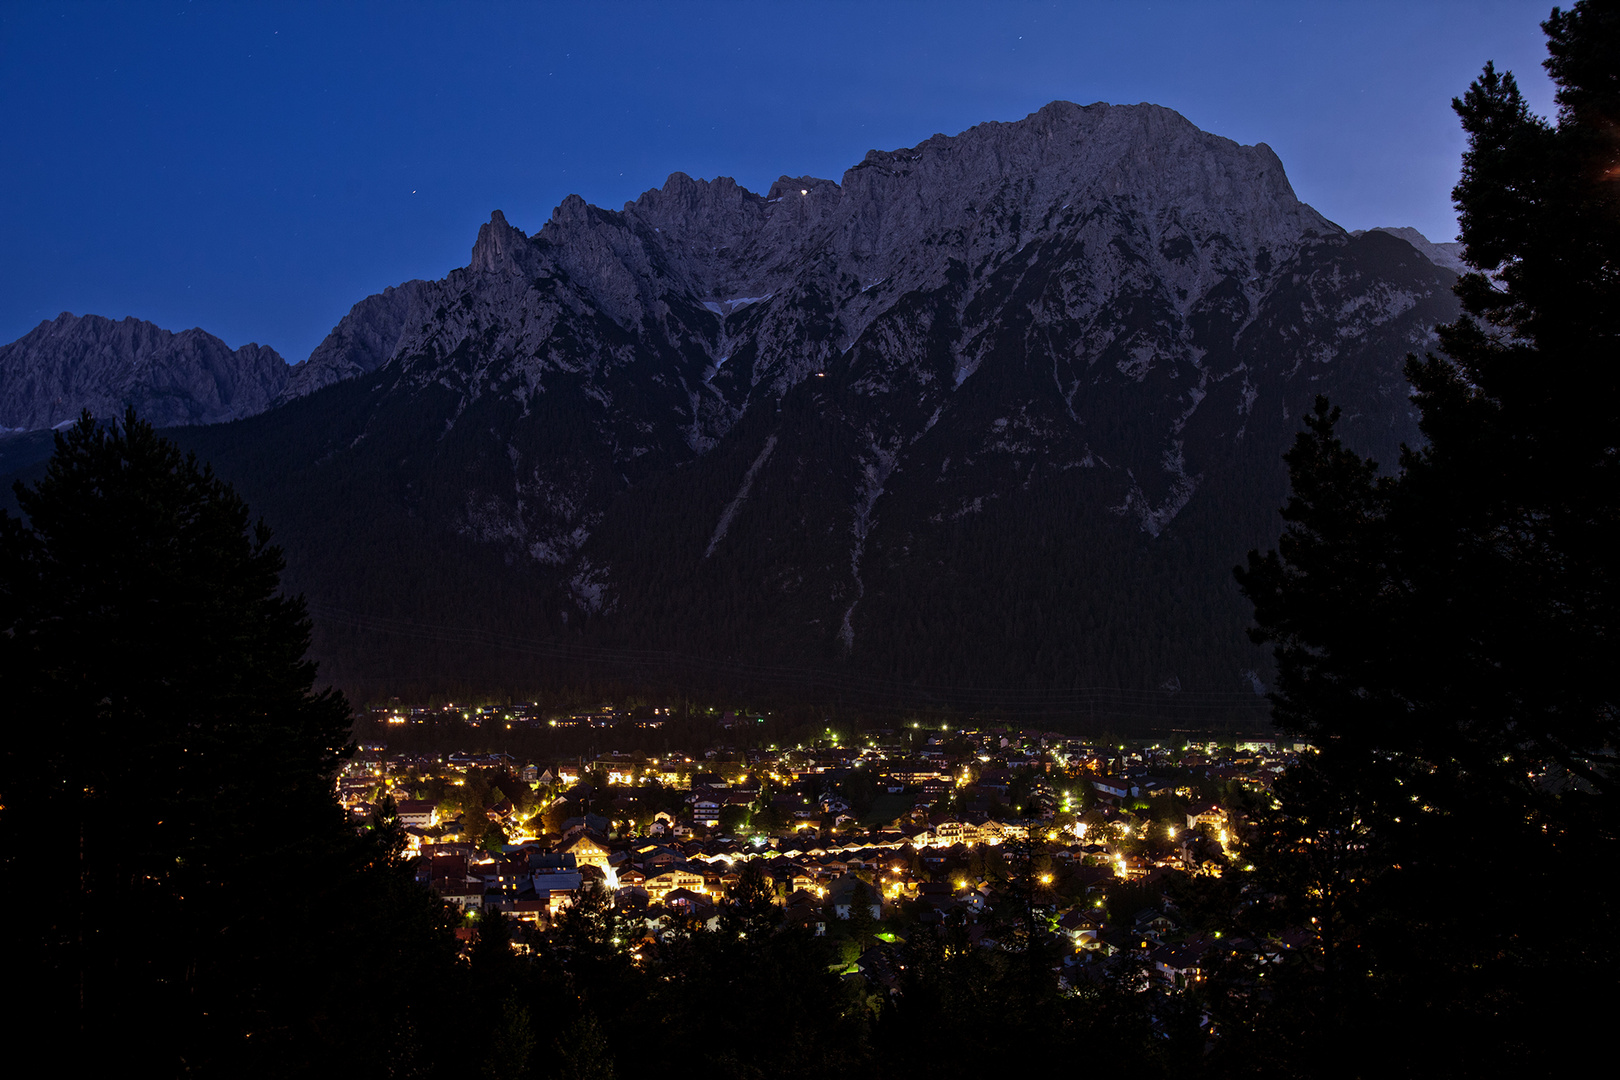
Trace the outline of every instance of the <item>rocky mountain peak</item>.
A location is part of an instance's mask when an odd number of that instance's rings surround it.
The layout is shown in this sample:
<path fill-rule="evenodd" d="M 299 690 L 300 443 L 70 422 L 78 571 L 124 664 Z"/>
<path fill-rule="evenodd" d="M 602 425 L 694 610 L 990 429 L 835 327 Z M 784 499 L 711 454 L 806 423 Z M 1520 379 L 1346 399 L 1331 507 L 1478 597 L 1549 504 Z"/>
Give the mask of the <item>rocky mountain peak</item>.
<path fill-rule="evenodd" d="M 1082 203 L 1104 203 L 1184 216 L 1207 214 L 1263 225 L 1260 233 L 1296 236 L 1303 230 L 1337 231 L 1298 201 L 1276 156 L 1264 146 L 1244 146 L 1200 130 L 1173 110 L 1153 105 L 1113 106 L 1055 102 L 1020 121 L 983 123 L 953 137 L 937 135 L 911 148 L 871 153 L 844 176 L 845 197 L 856 203 L 875 203 L 888 209 L 880 231 L 890 233 L 921 223 L 929 233 L 967 213 L 981 218 L 991 211 L 1029 226 Z"/>
<path fill-rule="evenodd" d="M 681 171 L 669 175 L 662 188 L 649 189 L 637 199 L 624 204 L 623 211 L 626 216 L 636 217 L 655 230 L 691 225 L 699 221 L 728 217 L 762 220 L 763 198 L 737 184 L 733 178 L 723 176 L 710 180 L 695 179 Z"/>
<path fill-rule="evenodd" d="M 504 273 L 521 271 L 518 255 L 528 248 L 528 238 L 523 232 L 508 224 L 502 211 L 497 209 L 492 212 L 490 221 L 481 227 L 471 253 L 468 269 L 474 272 L 489 273 Z"/>
<path fill-rule="evenodd" d="M 554 209 L 550 224 L 562 226 L 573 225 L 586 225 L 590 223 L 594 208 L 578 195 L 571 193 Z"/>

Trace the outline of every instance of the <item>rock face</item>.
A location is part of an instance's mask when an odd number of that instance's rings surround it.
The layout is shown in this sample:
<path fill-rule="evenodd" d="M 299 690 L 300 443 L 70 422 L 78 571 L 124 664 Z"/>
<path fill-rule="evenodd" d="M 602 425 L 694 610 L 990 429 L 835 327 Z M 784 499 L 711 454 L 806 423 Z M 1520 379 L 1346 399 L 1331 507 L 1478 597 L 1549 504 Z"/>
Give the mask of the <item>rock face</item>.
<path fill-rule="evenodd" d="M 858 695 L 876 686 L 964 708 L 1093 709 L 1147 692 L 1157 709 L 1251 707 L 1267 661 L 1243 637 L 1249 615 L 1229 576 L 1248 548 L 1273 543 L 1287 480 L 1280 459 L 1317 393 L 1343 406 L 1347 438 L 1386 462 L 1417 435 L 1401 367 L 1455 311 L 1452 272 L 1387 230 L 1350 235 L 1297 200 L 1274 153 L 1204 133 L 1167 108 L 1054 103 L 1029 117 L 868 156 L 837 181 L 783 177 L 764 194 L 679 174 L 616 212 L 569 197 L 533 237 L 492 215 L 463 270 L 362 301 L 292 379 L 285 397 L 333 383 L 248 422 L 191 436 L 277 525 L 295 583 L 316 601 L 328 671 L 358 693 L 450 688 L 449 671 L 518 689 L 567 669 L 637 679 L 726 679 L 760 665 L 811 669 L 810 683 Z"/>
<path fill-rule="evenodd" d="M 84 408 L 101 417 L 119 416 L 132 404 L 143 417 L 160 426 L 210 424 L 256 414 L 266 409 L 287 384 L 288 366 L 273 349 L 252 343 L 234 351 L 217 338 L 196 328 L 176 334 L 132 317 L 117 321 L 93 315 L 80 316 L 64 313 L 8 345 L 0 346 L 0 427 L 15 430 L 48 429 L 76 419 Z"/>
<path fill-rule="evenodd" d="M 277 404 L 307 394 L 337 382 L 376 370 L 392 356 L 407 326 L 422 321 L 418 302 L 427 283 L 414 280 L 359 301 L 306 360 L 294 366 L 277 399 Z"/>
<path fill-rule="evenodd" d="M 1459 274 L 1467 272 L 1468 268 L 1462 258 L 1464 246 L 1459 242 L 1434 243 L 1413 227 L 1378 227 L 1369 231 L 1386 233 L 1406 241 L 1433 263 Z M 1364 231 L 1359 230 L 1351 234 L 1357 237 L 1363 235 Z"/>

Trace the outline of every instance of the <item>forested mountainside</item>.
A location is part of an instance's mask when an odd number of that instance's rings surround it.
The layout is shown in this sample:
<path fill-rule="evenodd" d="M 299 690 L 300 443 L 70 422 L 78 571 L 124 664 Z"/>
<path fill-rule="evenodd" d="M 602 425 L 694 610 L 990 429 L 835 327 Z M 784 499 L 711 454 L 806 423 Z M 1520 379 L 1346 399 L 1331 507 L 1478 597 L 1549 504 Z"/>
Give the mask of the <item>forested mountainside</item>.
<path fill-rule="evenodd" d="M 216 464 L 275 528 L 289 558 L 289 582 L 312 599 L 325 673 L 358 694 L 532 690 L 559 685 L 785 686 L 784 667 L 827 698 L 910 700 L 1054 713 L 1120 708 L 1122 689 L 1166 713 L 1252 706 L 1268 660 L 1244 636 L 1249 614 L 1230 577 L 1246 550 L 1274 542 L 1287 480 L 1281 457 L 1317 393 L 1342 406 L 1351 443 L 1389 463 L 1416 431 L 1401 366 L 1456 310 L 1452 273 L 1388 230 L 1351 235 L 1297 200 L 1274 153 L 1207 134 L 1167 108 L 1055 103 L 1025 118 L 868 156 L 837 181 L 784 177 L 764 193 L 679 175 L 615 212 L 569 197 L 533 236 L 492 215 L 464 269 L 360 302 L 319 350 L 343 375 L 257 417 L 175 434 Z"/>

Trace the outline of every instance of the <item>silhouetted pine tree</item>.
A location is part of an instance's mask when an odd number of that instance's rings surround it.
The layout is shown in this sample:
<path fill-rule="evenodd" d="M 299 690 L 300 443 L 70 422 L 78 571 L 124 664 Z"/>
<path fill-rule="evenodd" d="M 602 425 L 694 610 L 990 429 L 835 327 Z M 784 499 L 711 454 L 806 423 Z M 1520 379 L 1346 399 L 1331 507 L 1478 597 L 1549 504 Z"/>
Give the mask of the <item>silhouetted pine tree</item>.
<path fill-rule="evenodd" d="M 1288 459 L 1294 487 L 1278 552 L 1252 555 L 1237 577 L 1255 606 L 1257 642 L 1273 643 L 1279 667 L 1275 719 L 1321 749 L 1298 782 L 1282 786 L 1258 852 L 1288 917 L 1318 930 L 1319 956 L 1288 1008 L 1314 1002 L 1314 1045 L 1300 1071 L 1473 1073 L 1514 1059 L 1537 1066 L 1596 1039 L 1594 993 L 1615 959 L 1612 902 L 1590 870 L 1616 854 L 1615 748 L 1620 745 L 1620 707 L 1615 694 L 1620 485 L 1620 4 L 1586 0 L 1544 22 L 1560 111 L 1555 125 L 1531 115 L 1511 76 L 1489 66 L 1455 105 L 1470 141 L 1456 198 L 1470 272 L 1457 286 L 1466 314 L 1441 332 L 1442 354 L 1408 362 L 1427 445 L 1404 453 L 1398 474 L 1382 477 L 1336 438 L 1337 412 L 1321 401 Z M 1351 1033 L 1372 1026 L 1387 1034 L 1373 1043 Z"/>
<path fill-rule="evenodd" d="M 147 1062 L 157 1071 L 276 1073 L 376 1049 L 403 1018 L 388 990 L 454 959 L 436 903 L 406 878 L 397 858 L 397 830 L 357 836 L 334 799 L 333 774 L 348 753 L 349 709 L 339 693 L 314 691 L 303 603 L 279 594 L 280 552 L 230 488 L 130 413 L 121 426 L 85 418 L 62 434 L 44 479 L 16 493 L 28 521 L 0 516 L 0 696 L 6 701 L 5 739 L 0 745 L 0 855 L 6 871 L 4 943 L 9 969 L 30 987 L 28 1020 L 83 1066 L 95 1056 Z"/>

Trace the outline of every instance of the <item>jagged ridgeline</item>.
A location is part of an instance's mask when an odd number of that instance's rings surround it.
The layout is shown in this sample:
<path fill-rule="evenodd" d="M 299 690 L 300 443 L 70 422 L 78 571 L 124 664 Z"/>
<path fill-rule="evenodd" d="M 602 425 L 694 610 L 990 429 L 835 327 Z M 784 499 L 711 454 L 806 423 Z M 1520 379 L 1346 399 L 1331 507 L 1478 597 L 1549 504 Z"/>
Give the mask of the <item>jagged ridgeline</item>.
<path fill-rule="evenodd" d="M 464 269 L 360 302 L 304 367 L 302 395 L 251 419 L 176 433 L 217 466 L 272 523 L 289 556 L 288 582 L 311 597 L 325 673 L 358 695 L 536 691 L 559 686 L 723 689 L 871 705 L 932 704 L 1054 717 L 1253 720 L 1267 660 L 1244 636 L 1250 616 L 1230 577 L 1247 549 L 1274 543 L 1287 484 L 1281 457 L 1316 393 L 1343 406 L 1350 442 L 1388 463 L 1416 433 L 1401 364 L 1455 313 L 1453 272 L 1390 232 L 1350 235 L 1299 201 L 1270 148 L 1233 144 L 1160 107 L 1053 104 L 1017 123 L 989 123 L 909 149 L 871 153 L 838 181 L 782 178 L 764 194 L 680 174 L 616 212 L 569 197 L 532 237 L 493 214 Z"/>

